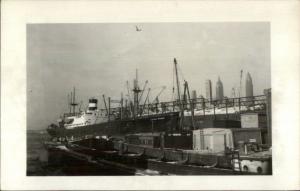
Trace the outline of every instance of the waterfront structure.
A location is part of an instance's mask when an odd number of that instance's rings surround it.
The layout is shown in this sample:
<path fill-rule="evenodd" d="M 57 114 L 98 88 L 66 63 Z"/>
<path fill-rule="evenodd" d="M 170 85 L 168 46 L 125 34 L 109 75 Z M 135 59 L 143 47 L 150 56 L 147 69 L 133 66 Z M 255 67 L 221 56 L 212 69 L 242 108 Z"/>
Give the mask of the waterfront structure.
<path fill-rule="evenodd" d="M 224 95 L 223 86 L 222 82 L 221 81 L 219 76 L 218 79 L 218 80 L 216 84 L 216 100 L 223 100 Z"/>
<path fill-rule="evenodd" d="M 252 105 L 253 103 L 253 85 L 251 76 L 249 72 L 248 72 L 246 77 L 245 88 L 245 93 L 247 104 L 248 105 Z"/>
<path fill-rule="evenodd" d="M 95 171 L 95 166 L 104 167 L 104 171 L 111 168 L 134 175 L 147 168 L 160 174 L 197 175 L 230 174 L 272 174 L 271 164 L 272 160 L 271 145 L 263 146 L 264 142 L 262 138 L 270 135 L 262 135 L 263 131 L 259 124 L 253 125 L 252 112 L 260 107 L 259 105 L 244 105 L 245 99 L 240 99 L 237 109 L 224 94 L 223 85 L 219 77 L 216 86 L 216 97 L 218 101 L 213 102 L 210 107 L 206 107 L 206 102 L 202 95 L 199 96 L 201 102 L 192 102 L 197 98 L 196 91 L 192 91 L 191 98 L 187 82 L 184 83 L 184 95 L 180 98 L 178 77 L 176 67 L 176 74 L 179 103 L 175 101 L 169 102 L 159 102 L 157 95 L 157 101 L 146 105 L 148 94 L 143 105 L 138 102 L 142 97 L 145 87 L 141 90 L 138 84 L 138 75 L 137 70 L 133 90 L 134 94 L 130 106 L 123 107 L 123 95 L 120 100 L 114 100 L 108 99 L 108 107 L 103 94 L 106 113 L 109 121 L 102 123 L 94 123 L 74 128 L 66 128 L 65 123 L 71 123 L 76 120 L 75 108 L 72 114 L 73 118 L 64 118 L 58 126 L 51 124 L 47 130 L 53 138 L 51 142 L 45 143 L 50 157 L 56 164 L 60 162 L 66 166 L 66 159 L 72 159 L 72 163 L 78 162 L 77 167 L 82 163 L 86 166 L 89 162 Z M 97 110 L 97 100 L 93 98 L 89 100 L 89 107 L 86 114 L 94 117 L 98 114 L 92 112 Z M 241 122 L 240 117 L 241 111 L 247 111 L 242 114 L 252 124 L 248 126 Z M 270 112 L 270 93 L 265 93 L 267 98 L 266 108 Z M 123 111 L 133 111 L 133 115 L 123 119 Z M 119 108 L 112 108 L 109 104 L 113 102 L 120 104 Z M 211 99 L 211 84 L 209 80 L 208 87 Z M 258 103 L 262 104 L 261 108 L 264 109 L 264 102 L 260 99 Z M 74 97 L 70 105 L 75 107 L 75 101 Z M 95 160 L 91 160 L 95 155 L 100 156 Z M 267 117 L 269 125 L 272 118 Z M 57 159 L 53 155 L 58 152 Z M 109 119 L 115 114 L 115 119 Z M 128 84 L 128 98 L 130 93 Z M 177 63 L 174 58 L 175 68 Z M 148 109 L 148 114 L 143 111 Z M 194 107 L 197 103 L 200 107 Z M 86 120 L 91 121 L 93 117 Z M 250 99 L 254 102 L 254 97 Z M 260 114 L 256 113 L 257 118 Z M 238 142 L 239 144 L 232 144 Z"/>
<path fill-rule="evenodd" d="M 212 85 L 211 80 L 206 80 L 205 87 L 206 85 L 206 99 L 209 99 L 207 100 L 212 101 Z"/>
<path fill-rule="evenodd" d="M 196 90 L 193 90 L 192 93 L 192 99 L 195 100 L 197 99 L 197 95 Z"/>
<path fill-rule="evenodd" d="M 249 72 L 247 74 L 245 88 L 246 97 L 253 97 L 253 85 L 251 76 Z"/>
<path fill-rule="evenodd" d="M 266 97 L 266 109 L 267 123 L 267 127 L 268 131 L 267 136 L 268 136 L 267 143 L 270 145 L 272 145 L 272 115 L 271 111 L 272 113 L 271 97 L 271 89 L 265 89 L 263 92 Z"/>

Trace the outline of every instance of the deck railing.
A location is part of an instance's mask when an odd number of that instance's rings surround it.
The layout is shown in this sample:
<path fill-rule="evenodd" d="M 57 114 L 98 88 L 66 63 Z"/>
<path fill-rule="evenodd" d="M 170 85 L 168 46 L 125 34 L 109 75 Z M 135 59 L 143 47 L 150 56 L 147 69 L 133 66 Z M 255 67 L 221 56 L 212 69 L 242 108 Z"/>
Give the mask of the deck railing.
<path fill-rule="evenodd" d="M 120 118 L 121 110 L 123 119 L 136 117 L 135 118 L 151 115 L 156 115 L 169 113 L 174 112 L 180 112 L 180 103 L 181 103 L 184 109 L 185 113 L 189 113 L 193 107 L 194 111 L 198 111 L 198 115 L 220 114 L 220 113 L 224 114 L 228 114 L 233 112 L 236 113 L 242 113 L 247 111 L 260 112 L 264 112 L 266 108 L 266 95 L 259 95 L 257 96 L 248 97 L 230 98 L 225 98 L 221 100 L 210 100 L 203 98 L 192 99 L 190 100 L 186 99 L 182 99 L 181 102 L 178 100 L 167 102 L 162 102 L 150 104 L 140 105 L 138 114 L 135 116 L 133 116 L 133 108 L 129 106 L 127 107 L 118 107 L 110 108 L 110 115 L 114 115 L 116 118 Z M 106 112 L 106 109 L 101 109 L 101 112 Z"/>

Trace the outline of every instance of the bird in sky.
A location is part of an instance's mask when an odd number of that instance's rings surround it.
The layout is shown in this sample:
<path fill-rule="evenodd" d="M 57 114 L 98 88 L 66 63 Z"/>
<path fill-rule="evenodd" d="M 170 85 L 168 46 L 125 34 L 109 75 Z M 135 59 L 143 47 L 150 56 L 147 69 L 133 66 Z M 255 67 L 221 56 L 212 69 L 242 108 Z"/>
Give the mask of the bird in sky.
<path fill-rule="evenodd" d="M 139 32 L 143 30 L 137 27 L 139 26 L 136 26 L 136 31 Z"/>

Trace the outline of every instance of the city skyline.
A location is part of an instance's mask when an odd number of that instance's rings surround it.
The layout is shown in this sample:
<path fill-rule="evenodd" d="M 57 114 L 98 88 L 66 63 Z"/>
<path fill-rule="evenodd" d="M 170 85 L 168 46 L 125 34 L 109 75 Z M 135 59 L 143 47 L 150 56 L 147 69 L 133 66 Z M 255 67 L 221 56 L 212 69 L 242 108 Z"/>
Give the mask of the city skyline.
<path fill-rule="evenodd" d="M 215 99 L 218 100 L 223 100 L 224 96 L 224 92 L 222 80 L 221 82 L 220 77 L 218 77 L 218 80 L 216 84 L 216 94 Z"/>
<path fill-rule="evenodd" d="M 212 101 L 212 85 L 211 80 L 206 80 L 206 86 L 205 84 L 206 88 L 206 99 L 210 99 L 208 100 Z"/>
<path fill-rule="evenodd" d="M 251 75 L 248 71 L 245 79 L 244 77 L 245 85 L 243 89 L 243 85 L 242 87 L 243 82 L 241 82 L 241 87 L 232 87 L 231 90 L 234 90 L 234 96 L 232 92 L 230 93 L 232 94 L 228 95 L 224 94 L 224 89 L 226 89 L 223 85 L 222 81 L 220 79 L 220 75 L 218 78 L 216 85 L 216 91 L 220 86 L 222 87 L 223 95 L 222 97 L 222 91 L 221 94 L 219 97 L 235 98 L 236 97 L 250 97 L 254 96 L 253 91 L 253 84 Z M 208 100 L 212 100 L 217 99 L 217 91 L 215 93 L 215 97 L 212 96 L 214 92 L 212 90 L 212 83 L 210 79 L 206 79 L 208 80 L 205 80 L 205 98 Z M 265 93 L 263 92 L 262 92 L 259 94 L 256 95 L 262 95 Z M 199 98 L 203 95 L 199 95 L 198 98 Z M 243 77 L 241 80 L 243 81 Z M 220 85 L 217 84 L 220 83 Z"/>

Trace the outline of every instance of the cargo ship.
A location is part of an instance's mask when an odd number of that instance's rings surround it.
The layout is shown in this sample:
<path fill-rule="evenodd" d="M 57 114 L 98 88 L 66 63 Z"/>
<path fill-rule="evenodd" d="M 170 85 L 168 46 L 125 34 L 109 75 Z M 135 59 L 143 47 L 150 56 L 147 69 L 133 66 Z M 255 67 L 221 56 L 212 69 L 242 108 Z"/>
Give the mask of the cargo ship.
<path fill-rule="evenodd" d="M 221 100 L 209 100 L 202 97 L 198 98 L 196 96 L 191 97 L 187 81 L 184 82 L 184 94 L 181 96 L 180 87 L 177 71 L 177 62 L 174 58 L 174 63 L 176 74 L 177 94 L 179 98 L 166 102 L 159 102 L 158 98 L 165 88 L 164 86 L 154 100 L 150 104 L 149 97 L 149 93 L 151 89 L 149 88 L 145 97 L 142 96 L 145 94 L 148 81 L 145 82 L 143 89 L 140 89 L 138 78 L 138 73 L 136 70 L 136 77 L 133 81 L 133 88 L 131 94 L 129 85 L 127 80 L 128 95 L 128 99 L 124 99 L 122 95 L 120 100 L 112 100 L 109 96 L 107 100 L 103 94 L 103 100 L 106 109 L 98 109 L 98 100 L 94 98 L 89 99 L 88 108 L 84 111 L 80 111 L 76 112 L 76 106 L 78 105 L 75 100 L 75 87 L 71 94 L 71 98 L 69 103 L 70 107 L 69 113 L 64 113 L 58 120 L 58 124 L 53 124 L 49 125 L 47 131 L 53 137 L 74 137 L 99 134 L 106 135 L 122 134 L 144 132 L 178 132 L 186 130 L 190 130 L 212 126 L 220 127 L 225 124 L 229 124 L 235 127 L 240 127 L 240 114 L 247 112 L 252 112 L 259 113 L 259 117 L 266 118 L 265 112 L 266 110 L 266 100 L 264 95 L 250 97 L 228 98 Z M 119 107 L 111 107 L 112 103 L 117 103 Z M 173 94 L 176 89 L 173 86 Z M 266 121 L 265 119 L 260 121 Z"/>
<path fill-rule="evenodd" d="M 188 82 L 184 80 L 184 95 L 180 91 L 180 84 L 177 71 L 177 62 L 174 58 L 174 64 L 177 88 L 173 87 L 173 91 L 177 90 L 177 99 L 167 102 L 158 102 L 158 95 L 155 102 L 149 103 L 149 89 L 142 105 L 141 102 L 147 82 L 142 89 L 139 88 L 137 71 L 132 91 L 133 99 L 124 100 L 122 95 L 118 103 L 119 107 L 111 108 L 112 101 L 109 97 L 107 103 L 103 94 L 105 109 L 98 109 L 98 100 L 94 98 L 89 99 L 89 104 L 87 110 L 82 112 L 75 112 L 75 89 L 72 93 L 73 97 L 70 102 L 73 112 L 64 115 L 59 119 L 58 124 L 51 124 L 46 131 L 53 137 L 52 141 L 67 154 L 73 157 L 85 158 L 85 153 L 89 162 L 92 156 L 107 164 L 114 165 L 114 162 L 121 163 L 133 157 L 134 161 L 148 159 L 144 161 L 150 169 L 165 171 L 165 173 L 186 174 L 231 174 L 237 171 L 241 173 L 271 174 L 271 111 L 271 94 L 269 89 L 264 95 L 247 97 L 227 98 L 220 100 L 207 100 L 203 98 L 191 97 Z M 48 143 L 48 148 L 57 150 L 58 147 L 53 147 Z M 173 168 L 182 170 L 182 172 L 172 172 Z M 130 96 L 128 87 L 128 95 Z"/>
<path fill-rule="evenodd" d="M 70 113 L 65 113 L 58 119 L 57 124 L 52 124 L 48 126 L 47 131 L 52 137 L 59 138 L 82 137 L 89 135 L 123 135 L 128 133 L 141 132 L 164 131 L 174 131 L 178 130 L 178 125 L 179 113 L 175 101 L 172 107 L 165 105 L 168 103 L 159 102 L 158 98 L 165 88 L 164 86 L 152 102 L 149 99 L 149 94 L 151 89 L 149 88 L 146 96 L 143 96 L 146 91 L 147 80 L 145 83 L 143 89 L 140 89 L 138 78 L 138 71 L 136 71 L 136 77 L 133 81 L 132 94 L 129 89 L 129 84 L 127 80 L 128 94 L 128 99 L 124 99 L 122 95 L 120 100 L 112 100 L 109 96 L 107 100 L 103 94 L 103 98 L 105 109 L 98 109 L 98 100 L 94 98 L 89 99 L 88 108 L 84 111 L 80 111 L 76 112 L 76 106 L 78 105 L 75 100 L 75 87 L 71 94 L 70 105 Z M 111 107 L 112 103 L 117 103 L 118 107 Z"/>

